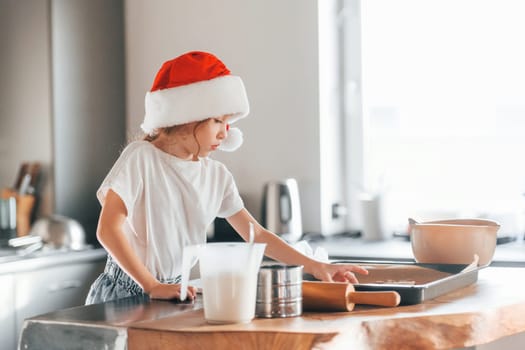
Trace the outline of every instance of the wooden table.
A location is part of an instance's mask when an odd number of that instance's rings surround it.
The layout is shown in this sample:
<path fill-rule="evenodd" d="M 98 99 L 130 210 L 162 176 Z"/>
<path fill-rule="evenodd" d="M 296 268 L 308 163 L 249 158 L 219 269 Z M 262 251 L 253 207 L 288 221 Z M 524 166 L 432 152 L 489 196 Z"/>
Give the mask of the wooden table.
<path fill-rule="evenodd" d="M 223 325 L 211 325 L 206 323 L 200 303 L 185 311 L 169 317 L 131 323 L 127 326 L 128 350 L 142 349 L 331 349 L 444 349 L 473 346 L 490 342 L 499 338 L 525 331 L 525 268 L 500 268 L 490 267 L 480 271 L 477 283 L 418 305 L 401 306 L 396 308 L 385 308 L 358 306 L 350 313 L 305 313 L 300 317 L 280 319 L 256 319 L 247 324 Z"/>

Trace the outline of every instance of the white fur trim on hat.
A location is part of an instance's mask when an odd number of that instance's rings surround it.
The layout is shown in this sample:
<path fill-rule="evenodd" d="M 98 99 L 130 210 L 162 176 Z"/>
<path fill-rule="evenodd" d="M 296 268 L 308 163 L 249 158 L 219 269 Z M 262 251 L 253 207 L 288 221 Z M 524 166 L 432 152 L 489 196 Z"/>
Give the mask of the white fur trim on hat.
<path fill-rule="evenodd" d="M 240 147 L 242 145 L 243 141 L 243 135 L 240 129 L 238 128 L 230 128 L 228 131 L 228 136 L 223 140 L 222 141 L 219 147 L 219 150 L 230 152 L 234 151 Z"/>
<path fill-rule="evenodd" d="M 145 117 L 141 127 L 147 134 L 154 133 L 155 129 L 204 120 L 208 118 L 232 114 L 228 123 L 232 123 L 246 116 L 249 112 L 249 105 L 244 84 L 239 76 L 227 75 L 213 79 L 146 93 L 145 100 Z"/>

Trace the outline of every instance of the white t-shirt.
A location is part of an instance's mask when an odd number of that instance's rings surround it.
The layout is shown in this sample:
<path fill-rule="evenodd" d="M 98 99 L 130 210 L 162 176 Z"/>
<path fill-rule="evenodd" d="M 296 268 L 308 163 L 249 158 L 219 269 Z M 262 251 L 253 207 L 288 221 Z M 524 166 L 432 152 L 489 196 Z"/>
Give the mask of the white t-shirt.
<path fill-rule="evenodd" d="M 183 160 L 162 151 L 147 141 L 136 141 L 129 144 L 123 151 L 97 192 L 98 199 L 103 205 L 108 190 L 111 189 L 120 196 L 126 206 L 128 214 L 123 230 L 136 254 L 154 276 L 161 280 L 172 279 L 181 274 L 182 256 L 183 248 L 188 245 L 206 243 L 206 230 L 216 217 L 228 217 L 240 211 L 244 206 L 232 175 L 222 163 L 208 158 L 202 158 L 198 161 L 189 161 Z"/>

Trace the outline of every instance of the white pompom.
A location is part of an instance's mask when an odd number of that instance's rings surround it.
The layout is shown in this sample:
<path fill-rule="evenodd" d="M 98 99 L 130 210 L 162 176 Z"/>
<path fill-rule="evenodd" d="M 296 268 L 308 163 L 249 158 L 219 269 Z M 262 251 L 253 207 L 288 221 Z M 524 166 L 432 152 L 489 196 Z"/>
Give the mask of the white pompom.
<path fill-rule="evenodd" d="M 219 147 L 220 150 L 230 152 L 235 150 L 239 148 L 243 142 L 243 135 L 240 129 L 236 128 L 230 128 L 227 137 L 223 140 L 222 141 L 220 146 Z"/>

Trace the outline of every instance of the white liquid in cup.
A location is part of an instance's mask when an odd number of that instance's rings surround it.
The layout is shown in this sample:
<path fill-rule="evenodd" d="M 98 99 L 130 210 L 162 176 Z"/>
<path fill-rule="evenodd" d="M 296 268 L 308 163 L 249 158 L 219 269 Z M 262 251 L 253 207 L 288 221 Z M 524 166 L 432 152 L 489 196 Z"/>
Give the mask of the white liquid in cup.
<path fill-rule="evenodd" d="M 204 313 L 205 319 L 210 323 L 248 323 L 254 318 L 255 310 L 257 275 L 250 272 L 237 271 L 230 273 L 228 272 L 202 277 Z"/>
<path fill-rule="evenodd" d="M 183 254 L 183 264 L 181 284 L 181 300 L 184 300 L 186 296 L 184 292 L 188 285 L 190 270 L 193 259 L 198 258 L 200 263 L 200 273 L 202 286 L 204 313 L 205 319 L 210 323 L 248 323 L 255 317 L 255 308 L 258 270 L 260 266 L 266 245 L 262 243 L 237 243 L 225 242 L 223 243 L 210 243 L 202 245 L 193 245 L 185 247 Z"/>

